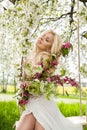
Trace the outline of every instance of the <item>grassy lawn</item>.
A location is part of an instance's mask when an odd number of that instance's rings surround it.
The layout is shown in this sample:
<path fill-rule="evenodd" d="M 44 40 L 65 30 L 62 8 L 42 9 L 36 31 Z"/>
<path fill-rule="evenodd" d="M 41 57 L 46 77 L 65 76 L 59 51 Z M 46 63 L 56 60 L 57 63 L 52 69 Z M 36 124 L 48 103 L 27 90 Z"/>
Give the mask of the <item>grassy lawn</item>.
<path fill-rule="evenodd" d="M 78 96 L 76 95 L 70 95 L 68 96 L 64 95 L 64 96 L 60 94 L 59 97 L 62 98 L 74 99 L 78 99 L 79 101 L 80 98 L 78 94 Z M 87 98 L 87 97 L 82 97 L 82 100 L 86 100 Z"/>
<path fill-rule="evenodd" d="M 87 127 L 85 126 L 84 125 L 84 130 L 87 130 Z"/>
<path fill-rule="evenodd" d="M 19 119 L 20 113 L 15 101 L 11 101 L 7 102 L 0 102 L 0 130 L 14 130 L 13 126 L 15 122 L 15 121 Z M 74 116 L 79 116 L 80 114 L 80 107 L 79 103 L 71 103 L 69 104 L 65 103 L 61 102 L 63 103 L 57 103 L 58 106 L 60 110 L 63 114 L 63 115 L 67 117 Z M 61 98 L 77 99 L 79 100 L 79 94 L 76 89 L 77 88 L 70 87 L 66 87 L 64 88 L 64 92 L 67 90 L 69 95 L 70 96 L 65 96 L 67 95 L 64 93 L 65 94 L 64 96 L 62 96 L 63 92 L 63 88 L 61 87 L 58 88 L 59 96 Z M 14 91 L 14 86 L 10 86 L 10 84 L 7 88 L 7 93 L 5 94 L 13 94 L 11 95 L 15 96 Z M 84 103 L 82 106 L 82 114 L 85 115 L 86 106 Z M 86 88 L 82 88 L 83 94 L 86 94 Z M 86 96 L 83 95 L 82 100 L 86 100 Z M 84 130 L 87 130 L 87 127 L 84 127 Z"/>
<path fill-rule="evenodd" d="M 14 130 L 13 127 L 13 126 L 15 122 L 15 121 L 19 119 L 19 111 L 16 105 L 16 103 L 11 101 L 12 102 L 0 102 L 0 130 Z"/>
<path fill-rule="evenodd" d="M 0 102 L 0 130 L 14 130 L 13 126 L 16 120 L 18 120 L 20 115 L 18 108 L 16 104 L 16 102 L 12 101 L 8 101 L 10 102 Z M 67 104 L 63 103 L 59 103 L 57 104 L 60 110 L 66 117 L 69 116 L 78 116 L 79 114 L 79 104 L 78 103 L 74 104 Z M 85 111 L 86 109 L 85 105 L 83 105 L 83 115 L 85 115 Z M 87 126 L 86 128 L 83 129 L 86 130 L 87 130 Z"/>
<path fill-rule="evenodd" d="M 63 114 L 65 117 L 75 116 L 79 116 L 80 114 L 80 104 L 78 103 L 73 103 L 69 104 L 61 102 L 62 103 L 57 103 L 57 107 L 58 106 L 60 110 Z M 85 115 L 86 111 L 86 106 L 84 103 L 82 106 L 82 115 Z"/>

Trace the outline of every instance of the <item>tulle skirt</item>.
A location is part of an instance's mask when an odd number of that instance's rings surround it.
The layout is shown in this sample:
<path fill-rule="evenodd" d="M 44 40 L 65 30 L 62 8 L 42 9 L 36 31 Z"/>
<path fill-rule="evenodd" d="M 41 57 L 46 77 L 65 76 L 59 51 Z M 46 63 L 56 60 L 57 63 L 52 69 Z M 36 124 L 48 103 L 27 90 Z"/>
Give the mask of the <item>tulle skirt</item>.
<path fill-rule="evenodd" d="M 40 96 L 36 97 L 31 97 L 29 100 L 28 104 L 26 106 L 25 112 L 24 110 L 20 118 L 20 120 L 16 123 L 16 127 L 17 127 L 24 116 L 28 114 L 33 113 L 34 116 L 38 122 L 42 125 L 45 130 L 83 130 L 82 125 L 80 124 L 75 124 L 71 122 L 68 118 L 64 117 L 58 108 L 53 100 L 49 100 L 47 99 L 43 96 Z"/>

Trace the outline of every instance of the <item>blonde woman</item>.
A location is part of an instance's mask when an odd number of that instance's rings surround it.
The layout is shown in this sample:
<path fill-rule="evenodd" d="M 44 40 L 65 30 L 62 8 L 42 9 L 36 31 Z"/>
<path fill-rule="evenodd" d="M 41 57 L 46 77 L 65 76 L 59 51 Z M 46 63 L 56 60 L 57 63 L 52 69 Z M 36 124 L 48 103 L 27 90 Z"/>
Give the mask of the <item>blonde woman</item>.
<path fill-rule="evenodd" d="M 52 99 L 49 100 L 47 99 L 42 95 L 37 95 L 39 96 L 31 96 L 31 98 L 29 98 L 29 102 L 26 106 L 26 108 L 23 112 L 20 119 L 16 125 L 16 130 L 82 130 L 82 125 L 78 124 L 74 124 L 71 122 L 61 114 L 61 113 Z M 60 36 L 51 30 L 49 30 L 45 32 L 37 39 L 36 44 L 35 50 L 33 54 L 33 50 L 31 54 L 31 56 L 26 59 L 28 60 L 24 63 L 29 62 L 33 65 L 31 66 L 33 66 L 37 65 L 41 60 L 42 58 L 45 64 L 46 59 L 49 59 L 50 54 L 60 54 L 60 51 L 62 46 L 62 42 Z M 24 76 L 27 77 L 29 76 L 25 73 Z M 52 69 L 55 70 L 55 68 Z M 35 70 L 35 67 L 34 68 Z"/>

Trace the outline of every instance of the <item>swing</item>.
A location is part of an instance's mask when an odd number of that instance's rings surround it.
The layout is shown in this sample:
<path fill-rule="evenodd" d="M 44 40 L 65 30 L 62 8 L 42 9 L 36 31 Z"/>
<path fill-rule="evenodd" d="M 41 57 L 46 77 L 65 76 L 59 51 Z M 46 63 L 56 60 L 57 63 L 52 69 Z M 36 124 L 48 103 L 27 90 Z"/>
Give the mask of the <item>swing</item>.
<path fill-rule="evenodd" d="M 79 80 L 80 94 L 80 116 L 78 116 L 68 117 L 68 119 L 72 121 L 74 123 L 80 123 L 84 126 L 87 126 L 87 99 L 86 102 L 86 115 L 84 116 L 82 116 L 82 98 L 81 100 L 82 95 L 81 88 L 81 84 L 80 71 L 80 46 L 79 33 L 79 16 L 77 19 L 78 26 L 77 24 L 77 31 L 78 45 L 78 74 Z M 77 14 L 79 14 L 79 0 L 77 0 Z"/>

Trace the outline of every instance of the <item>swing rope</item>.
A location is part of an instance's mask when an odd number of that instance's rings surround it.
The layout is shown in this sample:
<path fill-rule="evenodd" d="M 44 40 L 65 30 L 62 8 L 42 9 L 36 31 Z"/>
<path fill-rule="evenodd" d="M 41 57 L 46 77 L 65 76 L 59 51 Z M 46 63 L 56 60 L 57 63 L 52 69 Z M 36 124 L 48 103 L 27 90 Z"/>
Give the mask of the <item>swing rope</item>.
<path fill-rule="evenodd" d="M 79 0 L 77 0 L 77 36 L 78 42 L 77 40 L 78 46 L 78 74 L 79 80 L 80 94 L 80 116 L 82 116 L 82 94 L 81 85 L 81 81 L 80 68 L 80 38 L 79 31 L 80 27 L 79 22 L 80 22 L 79 17 Z M 87 99 L 86 101 L 86 124 L 87 122 Z"/>
<path fill-rule="evenodd" d="M 79 0 L 77 0 L 77 37 L 78 41 L 77 39 L 78 49 L 78 78 L 79 82 L 80 94 L 80 116 L 82 116 L 82 98 L 81 100 L 82 96 L 81 85 L 81 81 L 80 68 L 80 41 L 79 28 L 80 30 L 79 21 L 80 23 L 79 18 Z"/>
<path fill-rule="evenodd" d="M 21 61 L 21 69 L 20 80 L 24 80 L 24 64 L 26 57 L 23 55 L 22 54 Z M 25 11 L 25 21 L 27 21 L 28 14 L 27 16 L 28 12 L 28 0 L 26 0 L 25 3 L 25 8 L 26 6 Z M 27 29 L 26 24 L 25 22 L 25 27 L 24 25 L 25 29 Z M 22 45 L 22 52 L 24 51 L 23 48 L 24 49 Z M 25 44 L 26 44 L 26 43 L 25 42 Z"/>

